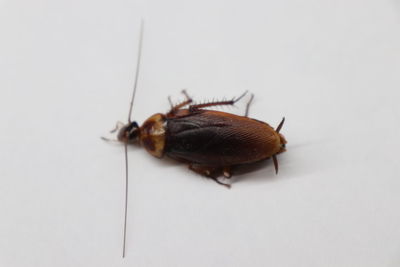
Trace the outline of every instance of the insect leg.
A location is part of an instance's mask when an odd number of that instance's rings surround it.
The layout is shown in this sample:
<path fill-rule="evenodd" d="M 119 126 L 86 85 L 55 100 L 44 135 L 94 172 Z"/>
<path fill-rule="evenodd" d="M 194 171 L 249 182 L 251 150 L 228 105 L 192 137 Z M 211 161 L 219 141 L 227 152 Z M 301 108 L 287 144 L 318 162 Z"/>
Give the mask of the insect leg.
<path fill-rule="evenodd" d="M 206 103 L 201 104 L 191 105 L 189 106 L 189 110 L 192 111 L 203 108 L 208 107 L 214 106 L 229 105 L 233 105 L 241 99 L 246 95 L 248 91 L 245 91 L 242 95 L 237 98 L 231 99 L 233 100 L 222 101 L 218 101 Z"/>
<path fill-rule="evenodd" d="M 249 111 L 250 106 L 254 97 L 254 94 L 251 94 L 251 98 L 250 99 L 246 105 L 246 108 L 245 117 L 248 117 Z"/>
<path fill-rule="evenodd" d="M 171 107 L 171 110 L 166 114 L 168 115 L 166 116 L 175 114 L 179 109 L 193 102 L 192 98 L 188 95 L 185 89 L 183 91 L 182 89 L 182 94 L 184 94 L 186 98 L 186 100 L 176 105 L 173 105 L 170 96 L 168 99 L 170 103 Z"/>
<path fill-rule="evenodd" d="M 111 139 L 101 136 L 100 138 L 104 141 L 108 142 L 112 142 L 116 144 L 120 144 L 120 141 L 116 140 L 118 139 L 113 140 L 115 139 Z"/>
<path fill-rule="evenodd" d="M 226 187 L 229 188 L 232 186 L 229 184 L 224 183 L 218 180 L 217 178 L 221 171 L 221 169 L 217 167 L 201 166 L 197 165 L 189 164 L 189 169 L 199 174 L 207 177 L 213 180 L 217 183 Z"/>
<path fill-rule="evenodd" d="M 276 155 L 273 155 L 272 157 L 276 173 L 277 175 L 278 171 L 278 161 Z"/>
<path fill-rule="evenodd" d="M 182 95 L 183 93 L 186 98 L 186 100 L 188 100 L 192 101 L 192 99 L 188 94 L 186 90 L 187 89 L 184 89 L 181 91 Z"/>
<path fill-rule="evenodd" d="M 210 177 L 211 179 L 215 181 L 215 182 L 228 188 L 229 190 L 231 187 L 231 185 L 229 184 L 223 183 L 216 178 L 214 177 Z"/>
<path fill-rule="evenodd" d="M 124 126 L 124 123 L 123 123 L 119 121 L 116 124 L 115 129 L 114 127 L 111 131 L 110 129 L 110 133 L 114 133 L 119 130 Z M 120 142 L 116 139 L 111 139 L 101 136 L 101 139 L 107 142 L 114 142 L 118 143 Z"/>
<path fill-rule="evenodd" d="M 124 123 L 123 123 L 119 121 L 116 123 L 115 129 L 114 127 L 111 131 L 110 129 L 110 133 L 113 133 L 120 129 L 124 126 Z"/>

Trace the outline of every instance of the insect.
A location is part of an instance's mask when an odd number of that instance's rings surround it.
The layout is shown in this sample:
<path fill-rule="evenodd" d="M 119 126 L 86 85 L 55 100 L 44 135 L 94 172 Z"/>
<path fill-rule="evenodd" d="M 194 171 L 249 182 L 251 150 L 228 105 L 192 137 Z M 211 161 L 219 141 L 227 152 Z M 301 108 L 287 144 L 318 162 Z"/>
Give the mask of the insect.
<path fill-rule="evenodd" d="M 272 157 L 276 173 L 278 172 L 278 163 L 276 155 L 285 151 L 286 140 L 280 132 L 284 122 L 284 117 L 275 130 L 265 122 L 249 118 L 248 114 L 253 95 L 247 104 L 244 116 L 240 116 L 224 112 L 206 109 L 211 107 L 233 105 L 244 96 L 246 92 L 239 97 L 226 101 L 216 101 L 199 104 L 195 104 L 192 99 L 184 89 L 182 92 L 186 98 L 183 102 L 173 105 L 170 99 L 171 109 L 166 113 L 157 113 L 148 118 L 140 127 L 136 121 L 131 120 L 132 109 L 138 81 L 143 33 L 143 23 L 142 21 L 134 87 L 129 112 L 127 124 L 119 123 L 112 132 L 118 131 L 117 139 L 124 144 L 125 150 L 126 183 L 125 200 L 124 238 L 123 245 L 123 258 L 125 254 L 126 227 L 128 195 L 128 161 L 127 148 L 128 144 L 139 143 L 152 155 L 158 158 L 166 156 L 187 164 L 190 170 L 207 177 L 222 185 L 230 187 L 230 185 L 222 182 L 217 178 L 222 175 L 227 178 L 232 177 L 232 168 L 239 165 L 257 162 Z"/>
<path fill-rule="evenodd" d="M 247 104 L 245 116 L 241 116 L 219 111 L 204 109 L 209 107 L 227 105 L 233 105 L 243 97 L 246 93 L 235 99 L 224 101 L 219 101 L 193 105 L 193 101 L 184 89 L 185 101 L 176 105 L 171 105 L 171 110 L 167 114 L 158 113 L 151 116 L 140 126 L 134 121 L 122 126 L 118 134 L 118 140 L 124 144 L 139 143 L 152 155 L 158 158 L 166 156 L 187 164 L 190 170 L 207 177 L 224 186 L 231 186 L 218 180 L 218 176 L 222 175 L 226 178 L 232 177 L 232 167 L 239 165 L 257 162 L 272 157 L 276 171 L 278 173 L 278 162 L 275 154 L 285 151 L 286 140 L 283 135 L 279 133 L 284 123 L 284 118 L 275 130 L 266 123 L 247 117 L 251 100 Z"/>

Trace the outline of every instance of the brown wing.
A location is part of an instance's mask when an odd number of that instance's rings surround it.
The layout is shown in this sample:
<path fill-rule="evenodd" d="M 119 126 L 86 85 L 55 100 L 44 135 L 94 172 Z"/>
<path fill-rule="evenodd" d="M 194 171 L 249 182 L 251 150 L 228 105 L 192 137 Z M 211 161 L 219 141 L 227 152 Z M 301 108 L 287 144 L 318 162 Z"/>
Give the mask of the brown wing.
<path fill-rule="evenodd" d="M 170 157 L 194 163 L 212 166 L 228 166 L 258 161 L 270 157 L 278 152 L 280 148 L 280 143 L 278 134 L 266 123 L 252 119 L 223 112 L 204 110 L 199 110 L 191 113 L 185 109 L 180 112 L 182 116 L 167 119 L 167 135 L 165 153 Z"/>

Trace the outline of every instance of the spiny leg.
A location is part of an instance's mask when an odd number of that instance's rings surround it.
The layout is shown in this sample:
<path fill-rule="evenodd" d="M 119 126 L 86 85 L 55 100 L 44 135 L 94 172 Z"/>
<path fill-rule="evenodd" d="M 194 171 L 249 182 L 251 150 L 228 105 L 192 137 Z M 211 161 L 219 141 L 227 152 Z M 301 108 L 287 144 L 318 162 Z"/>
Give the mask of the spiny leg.
<path fill-rule="evenodd" d="M 185 95 L 186 100 L 180 104 L 178 105 L 182 105 L 182 103 L 187 103 L 188 101 L 192 102 L 192 99 L 188 94 L 186 90 L 187 89 L 184 89 L 180 92 Z M 172 104 L 171 96 L 168 96 L 168 100 L 171 107 L 172 110 L 175 107 L 173 103 Z M 177 104 L 176 106 L 178 106 Z"/>
<path fill-rule="evenodd" d="M 237 98 L 231 99 L 233 100 L 222 101 L 218 101 L 206 103 L 201 104 L 191 105 L 189 106 L 189 110 L 192 111 L 203 108 L 207 107 L 225 105 L 233 105 L 241 99 L 246 95 L 248 91 L 245 91 L 242 95 Z"/>
<path fill-rule="evenodd" d="M 254 94 L 251 94 L 251 97 L 249 101 L 247 102 L 246 107 L 245 117 L 248 117 L 249 111 L 249 109 L 254 97 Z"/>
<path fill-rule="evenodd" d="M 166 114 L 171 115 L 175 113 L 181 108 L 193 102 L 192 98 L 188 95 L 185 89 L 181 91 L 183 95 L 184 93 L 186 100 L 176 105 L 173 105 L 170 97 L 168 97 L 169 102 L 171 106 L 171 110 Z"/>
<path fill-rule="evenodd" d="M 189 169 L 199 174 L 207 177 L 215 181 L 215 182 L 228 188 L 232 187 L 231 186 L 230 184 L 226 184 L 218 180 L 217 178 L 220 173 L 221 169 L 217 167 L 201 166 L 197 165 L 189 164 Z"/>

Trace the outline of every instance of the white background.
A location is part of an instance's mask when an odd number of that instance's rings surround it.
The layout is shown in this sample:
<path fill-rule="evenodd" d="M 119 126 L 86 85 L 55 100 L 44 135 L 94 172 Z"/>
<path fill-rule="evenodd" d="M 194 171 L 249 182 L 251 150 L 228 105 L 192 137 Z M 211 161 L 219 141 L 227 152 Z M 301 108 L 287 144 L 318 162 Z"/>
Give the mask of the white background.
<path fill-rule="evenodd" d="M 400 3 L 394 0 L 224 1 L 220 0 L 192 1 L 175 0 L 127 1 L 0 0 L 0 267 L 128 266 L 400 266 L 400 179 L 399 175 L 400 127 L 399 89 L 400 85 Z M 187 170 L 186 166 L 172 161 L 153 158 L 142 149 L 132 147 L 129 151 L 130 172 L 127 258 L 121 258 L 124 187 L 124 163 L 122 146 L 103 142 L 98 138 L 113 128 L 117 120 L 126 121 L 134 74 L 140 17 L 146 19 L 142 68 L 133 116 L 140 123 L 153 113 L 168 111 L 168 94 L 176 101 L 181 100 L 180 89 L 185 88 L 198 100 L 237 96 L 247 89 L 255 94 L 251 116 L 276 126 L 284 115 L 287 119 L 282 131 L 289 142 L 287 152 L 279 156 L 280 172 L 276 177 L 271 162 L 233 179 L 233 188 L 228 190 Z M 243 102 L 235 109 L 222 109 L 231 112 L 243 112 Z"/>

